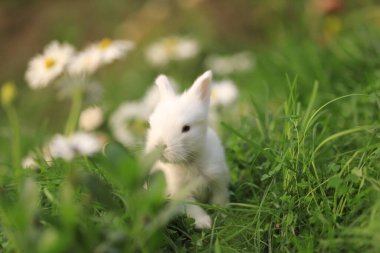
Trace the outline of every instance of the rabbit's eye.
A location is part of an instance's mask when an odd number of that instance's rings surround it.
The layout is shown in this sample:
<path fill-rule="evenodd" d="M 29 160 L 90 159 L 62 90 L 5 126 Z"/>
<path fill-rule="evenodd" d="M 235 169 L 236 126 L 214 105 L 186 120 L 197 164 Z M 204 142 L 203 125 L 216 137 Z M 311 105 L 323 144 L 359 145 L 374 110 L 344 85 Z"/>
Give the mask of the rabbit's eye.
<path fill-rule="evenodd" d="M 182 133 L 188 132 L 190 130 L 190 126 L 188 125 L 184 125 L 182 128 Z"/>

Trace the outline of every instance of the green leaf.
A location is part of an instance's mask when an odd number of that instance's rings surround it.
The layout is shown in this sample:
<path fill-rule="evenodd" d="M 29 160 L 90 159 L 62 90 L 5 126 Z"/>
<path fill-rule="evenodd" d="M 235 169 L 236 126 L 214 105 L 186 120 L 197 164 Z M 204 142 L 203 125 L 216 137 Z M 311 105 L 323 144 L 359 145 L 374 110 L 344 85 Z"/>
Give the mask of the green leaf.
<path fill-rule="evenodd" d="M 219 241 L 218 237 L 217 236 L 214 244 L 214 252 L 217 253 L 222 253 L 221 247 Z"/>
<path fill-rule="evenodd" d="M 328 182 L 327 185 L 328 188 L 334 188 L 336 189 L 341 186 L 341 185 L 343 181 L 338 175 L 334 175 L 336 176 L 331 177 Z"/>

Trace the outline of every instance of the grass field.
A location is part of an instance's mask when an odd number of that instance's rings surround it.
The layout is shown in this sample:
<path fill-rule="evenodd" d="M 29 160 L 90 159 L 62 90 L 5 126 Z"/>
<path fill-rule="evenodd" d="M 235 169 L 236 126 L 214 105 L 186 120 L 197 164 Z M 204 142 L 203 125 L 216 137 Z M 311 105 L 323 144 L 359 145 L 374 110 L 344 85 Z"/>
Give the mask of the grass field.
<path fill-rule="evenodd" d="M 15 99 L 7 100 L 6 92 L 2 91 L 2 110 L 0 114 L 0 252 L 248 252 L 380 252 L 380 51 L 379 6 L 368 1 L 355 11 L 348 11 L 359 7 L 347 0 L 347 11 L 338 15 L 321 16 L 322 27 L 314 29 L 311 21 L 300 15 L 290 20 L 280 16 L 265 24 L 267 28 L 274 25 L 275 35 L 268 29 L 262 39 L 249 46 L 249 38 L 240 43 L 252 53 L 249 57 L 254 62 L 247 71 L 215 75 L 216 80 L 227 78 L 235 82 L 239 90 L 239 97 L 231 107 L 218 109 L 216 125 L 225 148 L 231 179 L 230 189 L 231 203 L 226 208 L 200 203 L 213 217 L 213 227 L 209 230 L 199 231 L 194 229 L 191 218 L 174 215 L 176 204 L 165 200 L 165 181 L 161 174 L 149 175 L 149 169 L 155 159 L 155 154 L 143 157 L 135 148 L 125 147 L 113 136 L 108 120 L 122 102 L 141 98 L 158 73 L 164 72 L 178 81 L 180 89 L 188 87 L 192 80 L 207 68 L 203 63 L 207 56 L 221 52 L 227 55 L 239 51 L 240 41 L 217 44 L 217 35 L 207 35 L 207 28 L 193 28 L 205 21 L 201 18 L 190 26 L 204 50 L 195 58 L 161 67 L 150 67 L 144 59 L 144 49 L 148 43 L 143 42 L 123 60 L 102 70 L 93 77 L 102 83 L 103 95 L 96 103 L 82 101 L 80 109 L 91 103 L 101 106 L 105 112 L 105 121 L 96 132 L 108 141 L 98 154 L 87 156 L 77 156 L 69 161 L 64 159 L 45 160 L 42 146 L 56 133 L 70 132 L 70 125 L 77 130 L 76 120 L 70 119 L 70 108 L 75 102 L 75 97 L 70 95 L 62 100 L 57 99 L 57 86 L 32 91 L 20 77 L 16 77 L 18 93 Z M 20 162 L 30 151 L 34 152 L 38 169 L 23 169 Z M 151 187 L 144 189 L 144 183 L 149 179 Z M 286 9 L 279 13 L 284 15 L 290 11 Z M 138 123 L 126 126 L 138 128 Z"/>

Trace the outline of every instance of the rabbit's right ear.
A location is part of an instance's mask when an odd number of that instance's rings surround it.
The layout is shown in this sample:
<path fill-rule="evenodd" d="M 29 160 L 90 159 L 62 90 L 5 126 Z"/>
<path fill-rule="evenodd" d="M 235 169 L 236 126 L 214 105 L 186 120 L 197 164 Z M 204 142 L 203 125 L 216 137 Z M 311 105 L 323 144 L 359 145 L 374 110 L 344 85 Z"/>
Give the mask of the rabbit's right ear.
<path fill-rule="evenodd" d="M 163 75 L 159 75 L 156 79 L 155 82 L 158 88 L 160 95 L 161 100 L 175 96 L 175 91 L 169 80 L 168 80 L 167 76 Z"/>

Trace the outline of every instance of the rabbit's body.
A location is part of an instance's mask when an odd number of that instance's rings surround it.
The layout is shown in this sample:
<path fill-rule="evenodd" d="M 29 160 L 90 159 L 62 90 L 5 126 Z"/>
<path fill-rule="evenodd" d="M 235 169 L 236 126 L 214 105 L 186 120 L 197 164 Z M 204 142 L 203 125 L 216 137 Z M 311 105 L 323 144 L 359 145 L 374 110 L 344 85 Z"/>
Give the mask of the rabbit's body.
<path fill-rule="evenodd" d="M 223 189 L 218 189 L 212 186 L 217 186 L 221 184 L 227 187 L 228 185 L 228 169 L 225 162 L 223 148 L 216 133 L 210 128 L 208 127 L 206 141 L 204 149 L 200 151 L 197 158 L 194 162 L 185 164 L 176 164 L 159 161 L 154 165 L 155 170 L 161 170 L 164 174 L 167 182 L 167 196 L 172 197 L 187 185 L 188 185 L 195 181 L 197 182 L 197 188 L 192 191 L 192 194 L 195 200 L 203 202 L 210 201 L 216 204 L 224 204 L 228 202 L 228 192 L 223 192 L 224 198 L 220 197 L 215 199 L 215 195 L 222 194 Z M 212 201 L 218 199 L 220 201 Z"/>
<path fill-rule="evenodd" d="M 229 176 L 222 145 L 216 133 L 209 127 L 207 123 L 210 94 L 211 72 L 207 72 L 198 78 L 190 89 L 180 96 L 176 95 L 169 82 L 165 76 L 161 76 L 156 80 L 161 96 L 161 100 L 150 118 L 150 128 L 147 139 L 146 148 L 147 153 L 159 146 L 163 147 L 162 157 L 155 165 L 153 170 L 162 170 L 166 179 L 168 197 L 177 198 L 183 189 L 191 188 L 185 195 L 185 200 L 189 202 L 209 202 L 215 204 L 224 205 L 228 203 L 228 188 Z M 207 213 L 199 206 L 185 203 L 184 210 L 187 215 L 195 219 L 195 227 L 200 228 L 210 228 L 212 222 Z"/>

